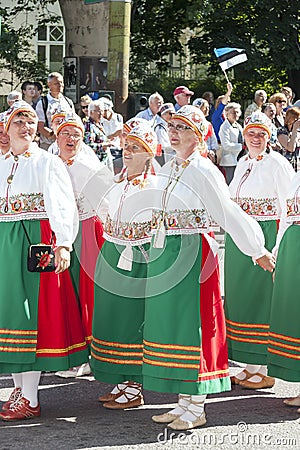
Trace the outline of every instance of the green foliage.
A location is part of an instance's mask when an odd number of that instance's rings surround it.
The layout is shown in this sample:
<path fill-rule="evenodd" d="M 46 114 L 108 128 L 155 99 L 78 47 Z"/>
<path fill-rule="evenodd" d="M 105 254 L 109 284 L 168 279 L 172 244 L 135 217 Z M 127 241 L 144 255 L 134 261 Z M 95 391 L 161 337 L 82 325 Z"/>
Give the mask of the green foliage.
<path fill-rule="evenodd" d="M 37 61 L 36 53 L 32 51 L 31 45 L 31 40 L 36 34 L 39 26 L 46 24 L 57 22 L 57 17 L 50 14 L 46 7 L 50 4 L 54 4 L 55 0 L 18 0 L 14 6 L 10 7 L 0 8 L 0 14 L 2 18 L 2 22 L 0 42 L 0 70 L 1 72 L 0 85 L 9 84 L 12 89 L 16 88 L 20 80 L 45 80 L 49 69 L 42 63 Z M 21 14 L 34 11 L 37 15 L 37 22 L 34 26 L 26 23 L 17 28 L 13 25 L 16 18 Z M 10 74 L 9 79 L 3 76 L 3 69 L 7 69 Z"/>
<path fill-rule="evenodd" d="M 299 70 L 298 83 L 298 95 L 300 97 L 299 2 L 295 0 L 207 0 L 203 1 L 165 0 L 133 0 L 132 19 L 131 58 L 130 72 L 132 89 L 151 93 L 156 89 L 162 92 L 168 89 L 168 97 L 174 86 L 181 84 L 200 86 L 199 90 L 194 87 L 194 91 L 213 90 L 216 96 L 224 92 L 226 81 L 212 50 L 216 47 L 233 47 L 246 49 L 248 61 L 235 67 L 228 75 L 234 86 L 232 98 L 236 100 L 251 99 L 256 88 L 262 88 L 271 94 L 290 82 L 289 76 L 293 70 L 293 78 L 297 80 L 296 74 Z M 170 65 L 169 54 L 183 55 L 188 47 L 192 55 L 194 64 L 206 67 L 207 74 L 200 81 L 196 79 L 186 80 L 166 75 Z M 180 31 L 186 28 L 197 31 L 186 43 L 182 41 Z M 149 74 L 149 65 L 150 61 L 155 67 L 156 76 Z M 295 82 L 293 87 L 297 92 L 297 86 Z"/>
<path fill-rule="evenodd" d="M 288 82 L 288 70 L 300 70 L 299 33 L 299 5 L 298 1 L 282 0 L 230 0 L 210 1 L 212 7 L 203 16 L 202 21 L 203 31 L 189 40 L 189 47 L 193 54 L 195 63 L 207 65 L 209 73 L 213 78 L 220 69 L 216 58 L 212 57 L 214 48 L 227 47 L 245 48 L 248 58 L 248 62 L 234 67 L 234 81 L 235 87 L 239 92 L 241 98 L 251 98 L 254 90 L 258 87 L 264 88 L 270 94 L 279 89 L 279 87 Z"/>

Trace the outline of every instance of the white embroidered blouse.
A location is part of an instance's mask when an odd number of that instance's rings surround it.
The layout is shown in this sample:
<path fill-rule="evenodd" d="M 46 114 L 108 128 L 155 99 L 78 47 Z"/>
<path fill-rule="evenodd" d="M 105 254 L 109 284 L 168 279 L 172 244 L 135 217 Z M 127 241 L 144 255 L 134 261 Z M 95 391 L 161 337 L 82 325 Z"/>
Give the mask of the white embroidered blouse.
<path fill-rule="evenodd" d="M 211 218 L 230 234 L 237 246 L 246 254 L 256 259 L 266 254 L 264 246 L 264 237 L 259 225 L 246 214 L 230 198 L 229 191 L 222 174 L 208 159 L 202 157 L 199 153 L 195 152 L 181 165 L 177 167 L 174 160 L 166 164 L 158 175 L 158 184 L 159 196 L 156 195 L 155 208 L 152 221 L 152 229 L 155 234 L 163 222 L 166 235 L 179 234 L 193 234 L 206 233 L 210 230 Z"/>
<path fill-rule="evenodd" d="M 269 154 L 265 152 L 252 159 L 247 155 L 240 159 L 235 171 L 234 177 L 229 187 L 231 198 L 249 215 L 258 221 L 275 220 L 280 219 L 282 213 L 285 209 L 285 200 L 288 187 L 295 173 L 290 163 L 281 155 L 271 150 Z"/>
<path fill-rule="evenodd" d="M 156 176 L 148 175 L 145 185 L 143 184 L 144 178 L 144 174 L 130 181 L 125 178 L 122 182 L 114 184 L 107 197 L 109 208 L 105 222 L 104 229 L 104 238 L 108 241 L 113 242 L 117 244 L 135 246 L 150 242 L 151 238 L 151 225 L 152 209 L 154 205 L 154 200 L 156 188 Z"/>
<path fill-rule="evenodd" d="M 99 216 L 101 220 L 105 219 L 108 209 L 108 205 L 106 197 L 113 183 L 113 177 L 112 173 L 96 156 L 92 157 L 82 148 L 74 157 L 64 162 L 70 176 L 77 205 L 79 216 L 79 220 L 81 221 L 97 215 Z"/>
<path fill-rule="evenodd" d="M 32 143 L 29 149 L 20 155 L 14 156 L 10 153 L 0 156 L 0 222 L 8 222 L 24 220 L 32 220 L 49 219 L 51 228 L 55 233 L 57 246 L 65 246 L 71 248 L 78 231 L 78 216 L 71 182 L 68 174 L 61 160 L 38 147 L 36 143 Z"/>

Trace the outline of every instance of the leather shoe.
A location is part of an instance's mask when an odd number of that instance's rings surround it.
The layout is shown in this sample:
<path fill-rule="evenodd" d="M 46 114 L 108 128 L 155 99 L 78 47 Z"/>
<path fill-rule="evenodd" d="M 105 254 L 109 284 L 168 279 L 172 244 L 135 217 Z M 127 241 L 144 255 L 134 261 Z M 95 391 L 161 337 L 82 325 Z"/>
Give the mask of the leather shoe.
<path fill-rule="evenodd" d="M 297 396 L 292 398 L 291 398 L 286 399 L 282 402 L 288 406 L 295 406 L 299 407 L 300 405 L 300 395 Z"/>
<path fill-rule="evenodd" d="M 109 393 L 107 393 L 99 397 L 98 400 L 100 402 L 109 402 L 114 400 L 119 396 L 120 392 L 116 394 L 112 394 L 111 392 Z"/>
<path fill-rule="evenodd" d="M 156 423 L 170 423 L 174 421 L 176 419 L 180 417 L 180 414 L 164 413 L 164 414 L 152 416 L 152 420 Z"/>
<path fill-rule="evenodd" d="M 254 375 L 250 373 L 250 372 L 245 369 L 243 369 L 242 372 L 243 373 L 245 374 L 245 378 L 244 378 L 241 380 L 236 377 L 237 376 L 230 376 L 231 384 L 236 385 L 240 385 L 242 381 L 246 381 L 247 380 L 252 376 Z"/>
<path fill-rule="evenodd" d="M 262 381 L 256 382 L 252 382 L 248 380 L 240 382 L 240 386 L 247 389 L 254 389 L 252 390 L 258 389 L 271 388 L 273 387 L 275 383 L 275 379 L 272 377 L 267 376 L 259 373 L 256 373 L 251 375 L 253 376 L 255 375 L 260 377 Z"/>
<path fill-rule="evenodd" d="M 173 429 L 171 430 L 183 431 L 188 430 L 205 425 L 206 423 L 206 417 L 204 411 L 196 420 L 192 421 L 187 421 L 183 420 L 180 418 L 175 419 L 172 423 L 168 424 L 168 428 Z"/>
<path fill-rule="evenodd" d="M 40 404 L 37 405 L 37 407 L 31 407 L 29 401 L 25 397 L 21 397 L 18 401 L 13 404 L 9 410 L 0 413 L 0 418 L 4 421 L 9 421 L 29 419 L 36 417 L 39 417 L 41 413 Z"/>
<path fill-rule="evenodd" d="M 14 388 L 14 389 L 10 395 L 9 399 L 2 405 L 2 411 L 6 411 L 9 410 L 13 403 L 14 404 L 22 395 L 22 391 L 20 387 L 16 387 L 18 388 Z"/>
<path fill-rule="evenodd" d="M 144 404 L 144 399 L 142 395 L 137 395 L 131 400 L 122 403 L 115 400 L 113 400 L 109 402 L 103 404 L 104 407 L 108 409 L 117 409 L 121 410 L 125 409 L 138 407 Z"/>

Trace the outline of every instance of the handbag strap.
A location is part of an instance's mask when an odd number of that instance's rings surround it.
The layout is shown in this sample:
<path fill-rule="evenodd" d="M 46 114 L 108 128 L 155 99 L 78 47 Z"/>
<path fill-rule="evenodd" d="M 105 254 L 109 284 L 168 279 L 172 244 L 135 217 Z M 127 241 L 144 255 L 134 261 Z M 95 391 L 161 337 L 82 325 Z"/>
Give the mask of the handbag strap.
<path fill-rule="evenodd" d="M 27 231 L 25 226 L 23 222 L 23 220 L 20 221 L 26 236 L 30 246 L 32 245 Z M 50 245 L 52 246 L 54 241 L 54 233 L 52 230 Z"/>
<path fill-rule="evenodd" d="M 31 242 L 27 231 L 23 222 L 23 220 L 20 221 L 23 228 L 28 241 L 30 246 L 31 246 Z"/>

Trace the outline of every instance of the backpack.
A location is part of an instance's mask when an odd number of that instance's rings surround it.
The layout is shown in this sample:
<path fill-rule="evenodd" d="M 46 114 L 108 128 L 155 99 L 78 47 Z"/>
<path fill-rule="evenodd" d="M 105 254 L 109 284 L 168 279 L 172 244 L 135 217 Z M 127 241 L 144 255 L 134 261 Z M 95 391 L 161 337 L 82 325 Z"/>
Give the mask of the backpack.
<path fill-rule="evenodd" d="M 48 102 L 48 98 L 46 94 L 45 96 L 41 96 L 41 100 L 44 114 L 45 118 L 45 122 L 44 125 L 49 128 L 49 123 L 47 115 Z M 73 108 L 73 104 L 71 100 L 67 97 L 63 95 L 63 96 L 69 105 L 72 110 Z"/>

